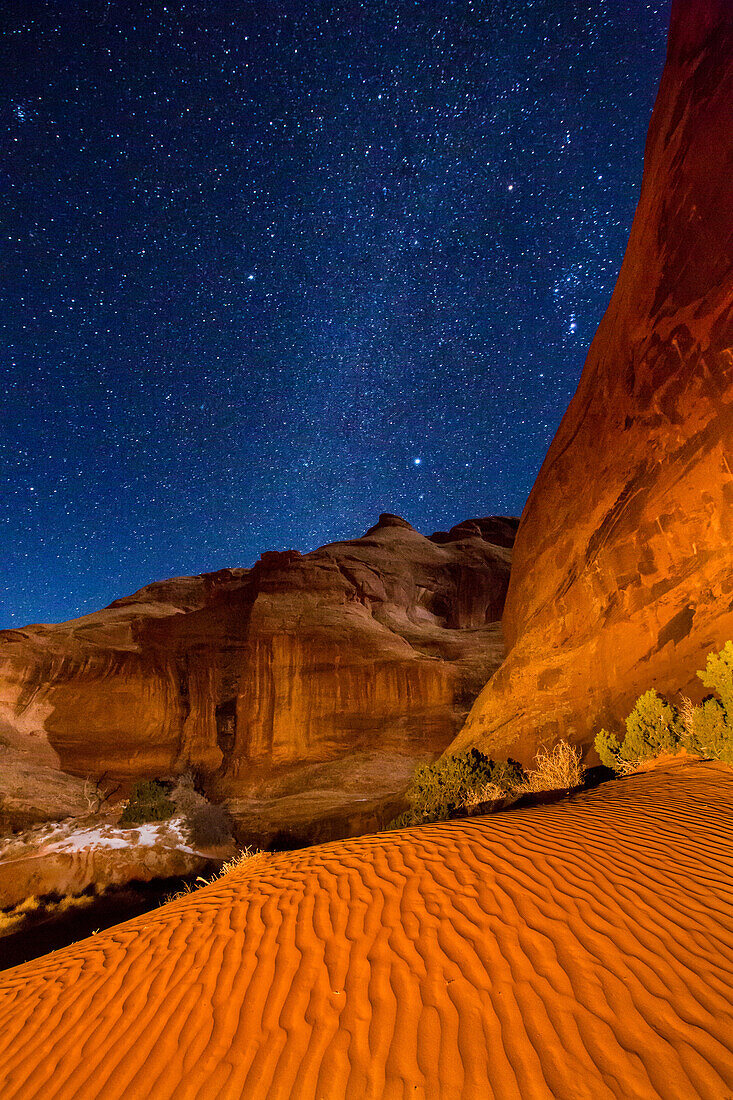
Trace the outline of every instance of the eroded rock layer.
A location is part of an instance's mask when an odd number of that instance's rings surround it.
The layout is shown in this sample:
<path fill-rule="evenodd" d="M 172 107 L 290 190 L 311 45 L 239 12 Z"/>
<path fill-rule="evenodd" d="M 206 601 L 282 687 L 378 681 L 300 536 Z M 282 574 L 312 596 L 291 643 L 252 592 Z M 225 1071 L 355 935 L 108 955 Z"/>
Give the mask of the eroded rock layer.
<path fill-rule="evenodd" d="M 252 570 L 236 569 L 153 584 L 99 612 L 68 623 L 0 633 L 0 727 L 6 759 L 20 759 L 80 776 L 109 777 L 165 776 L 191 765 L 212 777 L 223 794 L 255 782 L 261 795 L 264 781 L 276 770 L 336 759 L 361 751 L 426 756 L 442 750 L 459 729 L 469 704 L 503 655 L 499 624 L 508 582 L 510 551 L 516 520 L 473 520 L 427 539 L 399 517 L 386 515 L 362 538 L 325 547 L 307 554 L 266 552 Z"/>
<path fill-rule="evenodd" d="M 733 17 L 730 0 L 678 0 L 673 6 L 667 61 L 649 131 L 641 195 L 617 287 L 593 343 L 578 388 L 549 451 L 521 519 L 503 625 L 510 654 L 478 699 L 456 746 L 478 743 L 528 760 L 539 742 L 563 735 L 588 745 L 599 725 L 618 724 L 646 688 L 701 694 L 695 675 L 707 653 L 733 636 Z"/>

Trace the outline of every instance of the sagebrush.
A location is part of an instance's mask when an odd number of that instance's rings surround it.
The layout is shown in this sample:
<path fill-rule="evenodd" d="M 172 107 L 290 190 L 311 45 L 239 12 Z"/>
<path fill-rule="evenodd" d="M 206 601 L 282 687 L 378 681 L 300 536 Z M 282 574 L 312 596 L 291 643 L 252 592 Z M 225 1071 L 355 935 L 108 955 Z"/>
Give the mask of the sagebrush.
<path fill-rule="evenodd" d="M 495 762 L 478 749 L 473 748 L 464 753 L 445 756 L 430 764 L 420 765 L 416 768 L 406 794 L 410 807 L 391 823 L 392 827 L 398 827 L 448 819 L 458 808 L 467 804 L 467 800 L 490 785 L 501 791 L 509 791 L 514 783 L 522 781 L 523 773 L 519 764 L 511 760 Z"/>
<path fill-rule="evenodd" d="M 579 749 L 562 740 L 551 749 L 541 748 L 527 774 L 515 760 L 494 761 L 475 748 L 465 753 L 443 757 L 433 763 L 416 768 L 406 795 L 411 807 L 391 823 L 391 827 L 401 827 L 448 819 L 458 811 L 492 802 L 502 802 L 509 796 L 578 788 L 584 781 L 584 770 Z"/>

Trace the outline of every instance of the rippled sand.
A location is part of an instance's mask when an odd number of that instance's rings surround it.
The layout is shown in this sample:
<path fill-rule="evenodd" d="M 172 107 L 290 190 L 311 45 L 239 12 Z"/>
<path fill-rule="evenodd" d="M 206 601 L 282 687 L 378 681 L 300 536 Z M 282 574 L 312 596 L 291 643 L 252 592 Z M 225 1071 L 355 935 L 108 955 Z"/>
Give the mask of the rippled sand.
<path fill-rule="evenodd" d="M 733 1094 L 733 770 L 714 764 L 683 764 L 634 776 L 557 804 L 355 839 L 252 861 L 207 889 L 0 976 L 0 1097 L 9 1098 L 276 1098 L 284 1100 L 510 1098 L 692 1097 L 725 1100 Z"/>

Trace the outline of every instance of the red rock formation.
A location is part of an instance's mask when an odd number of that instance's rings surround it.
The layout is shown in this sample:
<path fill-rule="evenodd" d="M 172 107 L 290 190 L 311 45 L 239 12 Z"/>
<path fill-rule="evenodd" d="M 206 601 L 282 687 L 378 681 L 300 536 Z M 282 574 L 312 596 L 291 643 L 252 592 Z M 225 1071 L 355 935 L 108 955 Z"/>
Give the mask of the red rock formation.
<path fill-rule="evenodd" d="M 166 775 L 192 765 L 214 776 L 219 793 L 238 793 L 255 782 L 259 791 L 274 769 L 337 760 L 349 754 L 379 751 L 388 763 L 397 753 L 424 757 L 442 750 L 460 728 L 468 705 L 503 655 L 499 623 L 508 581 L 512 520 L 474 520 L 435 541 L 422 536 L 400 517 L 386 516 L 362 538 L 327 546 L 308 554 L 266 552 L 252 570 L 238 569 L 153 584 L 95 614 L 58 626 L 38 626 L 0 633 L 0 730 L 11 752 L 78 776 L 128 777 Z M 404 773 L 392 781 L 404 787 Z"/>
<path fill-rule="evenodd" d="M 696 669 L 704 666 L 704 655 L 733 635 L 733 78 L 733 4 L 728 0 L 676 0 L 673 6 L 667 61 L 650 127 L 640 199 L 618 284 L 591 348 L 579 386 L 551 446 L 521 518 L 503 626 L 511 654 L 478 699 L 455 747 L 476 743 L 527 758 L 541 741 L 568 735 L 587 745 L 600 724 L 618 723 L 646 688 L 694 691 Z"/>

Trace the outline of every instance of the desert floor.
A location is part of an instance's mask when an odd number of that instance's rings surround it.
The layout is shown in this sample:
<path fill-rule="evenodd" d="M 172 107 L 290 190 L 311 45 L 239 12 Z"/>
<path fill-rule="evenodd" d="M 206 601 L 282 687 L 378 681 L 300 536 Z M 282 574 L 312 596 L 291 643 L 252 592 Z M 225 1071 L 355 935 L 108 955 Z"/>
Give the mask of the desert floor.
<path fill-rule="evenodd" d="M 0 1097 L 10 1098 L 277 1098 L 281 1100 L 542 1098 L 733 1098 L 733 769 L 710 763 L 684 763 L 650 770 L 551 805 L 381 834 L 253 859 L 210 887 L 0 976 Z"/>

